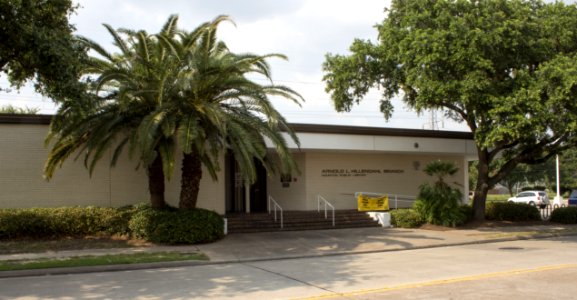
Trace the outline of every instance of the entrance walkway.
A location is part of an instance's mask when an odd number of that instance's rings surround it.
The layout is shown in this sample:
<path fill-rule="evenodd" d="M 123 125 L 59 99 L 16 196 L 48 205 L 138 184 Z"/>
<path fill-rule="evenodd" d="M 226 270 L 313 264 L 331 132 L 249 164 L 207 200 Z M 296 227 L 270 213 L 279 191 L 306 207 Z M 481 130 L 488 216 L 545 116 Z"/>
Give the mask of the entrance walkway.
<path fill-rule="evenodd" d="M 197 245 L 198 249 L 209 257 L 212 262 L 223 262 L 246 261 L 291 258 L 354 253 L 364 253 L 405 250 L 432 247 L 522 239 L 554 236 L 566 234 L 577 234 L 577 225 L 537 225 L 535 226 L 518 226 L 452 230 L 440 231 L 436 230 L 389 228 L 358 228 L 327 230 L 272 232 L 227 235 L 223 240 L 211 244 Z"/>
<path fill-rule="evenodd" d="M 407 250 L 425 248 L 526 239 L 554 237 L 564 235 L 577 235 L 577 225 L 537 225 L 535 226 L 520 226 L 449 230 L 441 231 L 435 230 L 388 228 L 360 228 L 305 231 L 293 231 L 237 234 L 229 235 L 217 242 L 209 244 L 186 246 L 156 246 L 144 248 L 102 249 L 92 249 L 86 250 L 0 255 L 0 260 L 30 259 L 46 257 L 50 258 L 127 253 L 171 251 L 186 252 L 201 252 L 209 256 L 210 262 L 193 261 L 87 267 L 0 272 L 0 278 L 11 277 L 32 276 L 128 270 L 185 266 L 235 262 L 260 261 L 357 253 L 366 253 Z"/>

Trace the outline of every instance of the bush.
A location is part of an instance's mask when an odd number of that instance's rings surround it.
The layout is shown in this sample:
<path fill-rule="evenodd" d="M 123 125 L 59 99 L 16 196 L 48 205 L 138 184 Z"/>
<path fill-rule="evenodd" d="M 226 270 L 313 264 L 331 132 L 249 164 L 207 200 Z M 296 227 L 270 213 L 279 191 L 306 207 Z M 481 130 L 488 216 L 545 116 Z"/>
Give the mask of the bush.
<path fill-rule="evenodd" d="M 459 225 L 467 223 L 473 220 L 474 216 L 474 211 L 471 205 L 461 205 L 459 208 L 460 211 L 463 217 L 463 219 L 457 224 Z"/>
<path fill-rule="evenodd" d="M 487 203 L 486 210 L 486 219 L 490 220 L 509 221 L 530 221 L 541 220 L 541 217 L 538 208 L 524 203 L 502 202 L 494 202 L 490 203 Z"/>
<path fill-rule="evenodd" d="M 42 208 L 20 209 L 0 209 L 0 239 L 26 237 L 38 237 L 80 235 L 94 234 L 104 232 L 111 234 L 126 234 L 129 232 L 128 223 L 131 213 L 131 207 L 121 208 L 77 207 L 63 207 L 59 208 Z"/>
<path fill-rule="evenodd" d="M 56 237 L 80 235 L 90 235 L 100 233 L 127 235 L 131 234 L 136 237 L 159 243 L 198 243 L 209 242 L 222 238 L 224 223 L 219 215 L 211 211 L 200 209 L 182 211 L 171 208 L 160 210 L 153 209 L 146 205 L 138 205 L 118 208 L 82 207 L 42 208 L 22 209 L 0 209 L 0 239 L 31 237 Z"/>
<path fill-rule="evenodd" d="M 456 227 L 455 226 L 462 223 L 466 219 L 460 209 L 460 201 L 462 197 L 460 190 L 451 186 L 445 182 L 445 177 L 454 175 L 459 169 L 451 162 L 441 161 L 431 161 L 425 168 L 424 172 L 437 178 L 436 182 L 432 183 L 425 183 L 419 187 L 418 199 L 415 203 L 413 207 L 423 220 L 431 224 Z"/>
<path fill-rule="evenodd" d="M 463 223 L 466 218 L 462 212 L 459 205 L 459 201 L 461 197 L 461 193 L 457 190 L 450 188 L 451 187 L 443 188 L 438 186 L 424 185 L 421 189 L 419 196 L 413 207 L 421 216 L 425 221 L 431 224 L 456 227 L 455 226 Z"/>
<path fill-rule="evenodd" d="M 553 222 L 561 223 L 566 224 L 577 224 L 577 207 L 573 206 L 569 206 L 571 207 L 564 207 L 555 209 L 551 214 L 550 221 Z"/>
<path fill-rule="evenodd" d="M 421 217 L 415 210 L 411 209 L 399 209 L 390 211 L 391 219 L 391 224 L 396 227 L 405 228 L 415 228 L 420 226 L 425 223 Z"/>
<path fill-rule="evenodd" d="M 183 210 L 167 209 L 158 209 L 146 208 L 140 210 L 135 213 L 129 223 L 129 227 L 132 233 L 135 237 L 145 239 L 155 243 L 178 244 L 185 244 L 206 243 L 215 241 L 223 237 L 224 221 L 217 213 L 202 209 Z"/>

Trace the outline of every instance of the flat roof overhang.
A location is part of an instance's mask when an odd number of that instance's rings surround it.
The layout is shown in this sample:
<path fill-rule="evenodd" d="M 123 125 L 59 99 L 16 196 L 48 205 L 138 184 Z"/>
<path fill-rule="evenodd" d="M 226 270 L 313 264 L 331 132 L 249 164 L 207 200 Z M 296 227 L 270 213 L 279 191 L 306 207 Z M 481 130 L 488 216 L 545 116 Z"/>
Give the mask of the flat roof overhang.
<path fill-rule="evenodd" d="M 476 148 L 473 138 L 473 134 L 469 132 L 424 130 L 413 129 L 366 127 L 310 124 L 290 124 L 291 128 L 296 132 L 300 142 L 300 147 L 289 140 L 289 147 L 297 151 L 322 151 L 359 153 L 363 152 L 386 153 L 424 154 L 464 156 L 468 159 L 475 160 L 477 155 Z"/>
<path fill-rule="evenodd" d="M 392 128 L 313 124 L 296 124 L 288 124 L 297 134 L 300 141 L 300 147 L 288 139 L 290 148 L 299 151 L 333 151 L 362 152 L 366 151 L 375 152 L 402 153 L 439 154 L 452 155 L 463 155 L 474 159 L 476 155 L 476 149 L 473 138 L 473 134 L 469 132 L 425 130 L 414 129 Z M 0 124 L 15 124 L 48 125 L 52 119 L 52 115 L 26 115 L 0 114 Z"/>

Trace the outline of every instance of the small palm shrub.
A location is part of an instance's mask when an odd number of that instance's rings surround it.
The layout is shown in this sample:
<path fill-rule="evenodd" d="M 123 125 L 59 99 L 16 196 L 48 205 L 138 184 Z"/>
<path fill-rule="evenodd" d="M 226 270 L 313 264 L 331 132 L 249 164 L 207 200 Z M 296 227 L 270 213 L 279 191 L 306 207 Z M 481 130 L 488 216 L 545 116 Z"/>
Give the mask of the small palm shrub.
<path fill-rule="evenodd" d="M 450 226 L 454 227 L 465 222 L 467 218 L 460 207 L 460 201 L 462 197 L 460 190 L 451 186 L 445 182 L 445 177 L 454 175 L 459 169 L 453 163 L 438 160 L 430 163 L 426 166 L 424 172 L 431 176 L 437 177 L 437 181 L 432 184 L 426 183 L 419 187 L 419 193 L 416 201 L 413 207 L 425 222 L 437 225 Z"/>
<path fill-rule="evenodd" d="M 566 224 L 577 224 L 577 206 L 572 206 L 568 207 L 564 207 L 555 209 L 551 214 L 550 221 L 553 222 L 561 223 Z"/>

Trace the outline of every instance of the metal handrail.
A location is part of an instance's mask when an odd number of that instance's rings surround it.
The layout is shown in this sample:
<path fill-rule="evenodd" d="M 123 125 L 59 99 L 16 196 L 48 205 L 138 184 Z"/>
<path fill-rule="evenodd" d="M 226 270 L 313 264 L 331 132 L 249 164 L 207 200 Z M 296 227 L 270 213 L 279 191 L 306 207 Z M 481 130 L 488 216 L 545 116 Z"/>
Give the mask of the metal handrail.
<path fill-rule="evenodd" d="M 275 223 L 277 220 L 277 206 L 280 212 L 280 226 L 281 230 L 284 226 L 283 217 L 283 210 L 281 206 L 274 200 L 272 196 L 269 195 L 268 202 L 268 211 L 269 215 L 271 212 L 271 202 L 273 202 L 274 213 L 274 217 Z"/>
<path fill-rule="evenodd" d="M 330 203 L 323 197 L 321 195 L 317 195 L 317 204 L 318 204 L 317 208 L 317 212 L 320 212 L 320 207 L 321 199 L 324 203 L 324 207 L 325 219 L 327 219 L 328 218 L 327 213 L 327 206 L 329 206 L 332 210 L 332 225 L 334 228 L 335 224 L 335 207 Z"/>
<path fill-rule="evenodd" d="M 395 205 L 394 209 L 398 209 L 398 201 L 407 202 L 412 202 L 416 201 L 416 197 L 414 196 L 400 195 L 396 195 L 395 193 L 394 197 L 395 203 Z M 407 200 L 400 199 L 398 198 L 404 198 Z"/>

